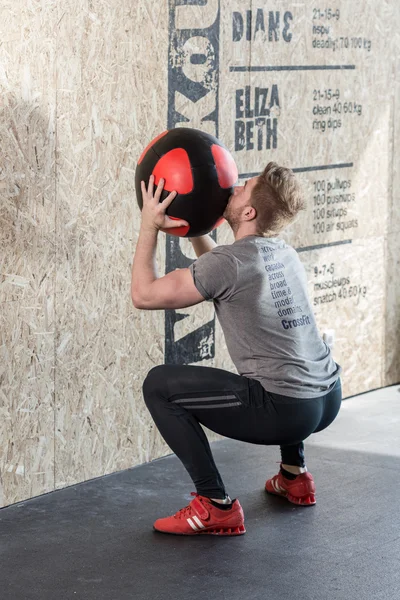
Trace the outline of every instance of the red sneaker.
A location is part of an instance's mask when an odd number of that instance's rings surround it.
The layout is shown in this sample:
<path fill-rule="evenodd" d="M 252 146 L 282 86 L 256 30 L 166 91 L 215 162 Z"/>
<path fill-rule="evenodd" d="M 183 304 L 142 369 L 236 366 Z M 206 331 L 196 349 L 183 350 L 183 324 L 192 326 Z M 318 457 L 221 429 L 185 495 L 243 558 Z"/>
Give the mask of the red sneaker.
<path fill-rule="evenodd" d="M 297 476 L 295 480 L 290 480 L 284 477 L 280 471 L 279 473 L 267 481 L 265 485 L 265 489 L 269 493 L 282 496 L 286 498 L 291 502 L 298 505 L 310 506 L 316 504 L 315 493 L 315 484 L 312 476 L 308 471 Z"/>
<path fill-rule="evenodd" d="M 156 531 L 178 535 L 198 535 L 205 534 L 223 536 L 232 536 L 243 535 L 246 531 L 244 525 L 244 516 L 242 508 L 238 500 L 234 501 L 230 510 L 222 510 L 214 506 L 208 498 L 202 496 L 192 492 L 191 496 L 195 496 L 188 506 L 180 510 L 175 515 L 168 517 L 159 519 L 153 524 Z"/>

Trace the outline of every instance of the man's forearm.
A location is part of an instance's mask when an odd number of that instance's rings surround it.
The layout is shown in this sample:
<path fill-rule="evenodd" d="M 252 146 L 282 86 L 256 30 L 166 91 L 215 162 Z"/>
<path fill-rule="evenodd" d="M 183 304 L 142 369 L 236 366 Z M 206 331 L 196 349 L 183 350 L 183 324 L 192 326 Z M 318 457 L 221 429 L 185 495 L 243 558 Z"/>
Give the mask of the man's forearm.
<path fill-rule="evenodd" d="M 145 229 L 141 228 L 137 244 L 132 267 L 131 294 L 133 300 L 139 298 L 144 295 L 154 281 L 158 278 L 156 260 L 156 250 L 158 231 L 155 229 Z"/>
<path fill-rule="evenodd" d="M 189 238 L 191 242 L 197 256 L 198 257 L 207 252 L 211 250 L 217 246 L 216 242 L 212 239 L 210 235 L 205 235 L 193 238 Z"/>

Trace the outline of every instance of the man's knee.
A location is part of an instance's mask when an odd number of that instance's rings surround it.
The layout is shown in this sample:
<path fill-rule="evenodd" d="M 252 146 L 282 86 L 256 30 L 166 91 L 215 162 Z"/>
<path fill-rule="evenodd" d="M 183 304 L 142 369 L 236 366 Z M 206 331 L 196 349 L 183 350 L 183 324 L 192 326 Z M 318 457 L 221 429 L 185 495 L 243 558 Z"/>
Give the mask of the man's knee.
<path fill-rule="evenodd" d="M 142 390 L 145 403 L 148 405 L 151 400 L 156 398 L 158 395 L 161 387 L 165 378 L 165 369 L 166 365 L 159 365 L 152 368 L 148 373 L 143 383 Z"/>

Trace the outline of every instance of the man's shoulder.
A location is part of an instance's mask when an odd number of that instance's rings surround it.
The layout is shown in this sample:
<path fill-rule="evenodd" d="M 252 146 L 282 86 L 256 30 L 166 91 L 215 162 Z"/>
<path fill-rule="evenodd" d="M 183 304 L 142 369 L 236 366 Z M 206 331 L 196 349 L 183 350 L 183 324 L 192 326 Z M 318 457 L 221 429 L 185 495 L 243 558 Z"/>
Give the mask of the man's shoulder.
<path fill-rule="evenodd" d="M 218 245 L 211 250 L 210 253 L 211 254 L 215 256 L 221 256 L 232 257 L 234 254 L 233 244 L 220 244 L 222 245 Z"/>

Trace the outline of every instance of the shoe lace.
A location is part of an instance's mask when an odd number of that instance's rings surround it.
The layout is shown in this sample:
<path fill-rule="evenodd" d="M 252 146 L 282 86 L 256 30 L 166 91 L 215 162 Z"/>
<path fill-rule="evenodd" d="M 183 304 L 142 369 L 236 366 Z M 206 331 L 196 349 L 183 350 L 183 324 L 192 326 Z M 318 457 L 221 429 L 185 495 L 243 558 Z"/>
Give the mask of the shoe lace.
<path fill-rule="evenodd" d="M 187 506 L 179 510 L 178 511 L 174 516 L 176 519 L 180 519 L 185 518 L 190 514 L 192 510 L 191 505 L 191 501 Z M 199 494 L 195 492 L 191 492 L 191 496 L 195 497 L 199 497 Z"/>

